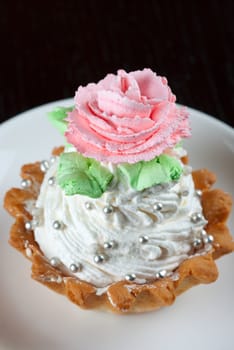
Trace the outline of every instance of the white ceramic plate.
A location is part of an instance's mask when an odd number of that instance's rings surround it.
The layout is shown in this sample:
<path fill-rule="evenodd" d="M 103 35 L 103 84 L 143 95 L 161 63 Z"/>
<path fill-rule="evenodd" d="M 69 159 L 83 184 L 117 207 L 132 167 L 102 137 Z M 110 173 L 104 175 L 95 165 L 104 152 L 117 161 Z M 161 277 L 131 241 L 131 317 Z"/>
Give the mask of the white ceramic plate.
<path fill-rule="evenodd" d="M 7 244 L 8 234 L 12 220 L 1 206 L 0 211 L 0 343 L 3 349 L 48 350 L 119 349 L 190 349 L 204 349 L 221 350 L 234 349 L 234 275 L 233 271 L 234 261 L 234 254 L 224 257 L 218 262 L 220 273 L 218 281 L 213 284 L 194 288 L 179 297 L 173 306 L 146 314 L 121 316 L 92 311 L 82 311 L 63 297 L 58 295 L 36 282 L 30 279 L 30 263 Z M 18 116 L 0 125 L 0 203 L 7 189 L 20 184 L 19 169 L 22 164 L 48 158 L 53 147 L 61 145 L 63 140 L 47 120 L 46 113 L 56 106 L 67 106 L 72 104 L 72 100 L 65 100 L 56 102 L 39 107 Z M 185 145 L 189 152 L 191 163 L 194 168 L 207 167 L 216 173 L 218 177 L 217 185 L 234 195 L 233 179 L 234 175 L 234 134 L 233 129 L 215 119 L 195 110 L 190 109 L 193 136 Z M 230 227 L 234 227 L 234 215 L 229 220 Z"/>

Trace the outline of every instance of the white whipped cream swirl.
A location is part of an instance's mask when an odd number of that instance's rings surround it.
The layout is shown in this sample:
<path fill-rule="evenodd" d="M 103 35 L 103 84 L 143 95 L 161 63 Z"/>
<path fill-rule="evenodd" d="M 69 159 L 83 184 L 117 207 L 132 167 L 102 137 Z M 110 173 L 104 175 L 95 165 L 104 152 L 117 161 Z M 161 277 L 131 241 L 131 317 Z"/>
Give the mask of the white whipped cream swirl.
<path fill-rule="evenodd" d="M 56 257 L 68 268 L 73 264 L 82 266 L 80 271 L 73 273 L 80 279 L 89 282 L 98 287 L 103 287 L 124 279 L 126 275 L 135 274 L 137 282 L 142 283 L 154 279 L 157 273 L 163 270 L 170 274 L 183 261 L 195 253 L 193 243 L 206 223 L 204 218 L 197 221 L 191 220 L 192 214 L 196 213 L 203 214 L 199 199 L 195 191 L 191 174 L 186 172 L 187 166 L 179 181 L 171 184 L 155 186 L 140 192 L 134 190 L 126 183 L 118 182 L 98 199 L 92 199 L 82 195 L 66 196 L 61 188 L 57 184 L 50 185 L 48 181 L 52 176 L 56 178 L 57 160 L 46 173 L 36 205 L 34 212 L 39 220 L 39 224 L 35 229 L 35 238 L 45 256 L 49 259 Z M 95 262 L 94 258 L 97 254 L 104 256 L 105 260 L 101 263 Z M 53 228 L 54 220 L 62 224 L 60 229 Z M 105 213 L 104 207 L 110 207 L 113 212 Z M 107 248 L 106 242 L 114 242 L 112 248 Z"/>

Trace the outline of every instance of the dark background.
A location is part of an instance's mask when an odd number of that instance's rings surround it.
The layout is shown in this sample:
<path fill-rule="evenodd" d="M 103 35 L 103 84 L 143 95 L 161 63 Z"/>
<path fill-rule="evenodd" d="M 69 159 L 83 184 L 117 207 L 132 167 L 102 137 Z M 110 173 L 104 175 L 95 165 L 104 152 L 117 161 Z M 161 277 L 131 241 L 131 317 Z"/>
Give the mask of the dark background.
<path fill-rule="evenodd" d="M 97 82 L 108 73 L 123 68 L 128 71 L 150 67 L 160 75 L 166 75 L 178 102 L 206 112 L 233 126 L 234 122 L 234 26 L 233 22 L 234 10 L 234 1 L 230 0 L 217 1 L 213 0 L 161 1 L 154 0 L 137 2 L 128 0 L 112 1 L 71 0 L 63 1 L 3 1 L 0 5 L 0 37 L 1 43 L 0 66 L 0 122 L 32 107 L 51 101 L 74 96 L 75 91 L 79 85 L 84 85 L 91 81 Z"/>

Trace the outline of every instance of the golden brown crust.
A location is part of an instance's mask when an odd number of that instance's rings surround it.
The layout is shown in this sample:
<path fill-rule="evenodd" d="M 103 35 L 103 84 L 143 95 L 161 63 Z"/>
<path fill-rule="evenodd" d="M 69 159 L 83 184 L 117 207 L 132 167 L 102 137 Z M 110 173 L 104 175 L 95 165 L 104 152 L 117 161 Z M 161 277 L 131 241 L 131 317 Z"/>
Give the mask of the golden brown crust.
<path fill-rule="evenodd" d="M 98 293 L 96 287 L 73 276 L 68 271 L 53 267 L 43 255 L 34 239 L 33 231 L 29 231 L 25 229 L 25 221 L 30 220 L 31 216 L 25 208 L 25 201 L 36 198 L 44 175 L 40 169 L 40 163 L 36 163 L 23 166 L 21 174 L 22 178 L 31 180 L 33 185 L 27 189 L 20 189 L 14 188 L 8 191 L 5 197 L 4 206 L 12 216 L 16 219 L 11 229 L 10 238 L 9 243 L 32 261 L 32 278 L 61 294 L 65 295 L 74 303 L 83 308 L 96 308 L 107 309 L 118 313 L 141 312 L 157 309 L 163 306 L 171 305 L 177 296 L 193 286 L 203 283 L 210 283 L 216 280 L 218 276 L 218 272 L 214 259 L 215 259 L 234 250 L 234 243 L 231 235 L 225 223 L 231 209 L 231 197 L 227 194 L 220 190 L 210 190 L 210 188 L 215 181 L 215 175 L 207 170 L 204 169 L 193 172 L 193 177 L 196 188 L 202 190 L 202 196 L 201 200 L 205 217 L 209 221 L 206 229 L 214 238 L 213 250 L 205 255 L 195 256 L 183 262 L 176 270 L 173 279 L 168 277 L 141 285 L 131 282 L 122 281 L 114 283 L 104 290 L 102 294 Z M 63 148 L 61 147 L 54 150 L 53 154 L 57 155 L 62 152 Z"/>
<path fill-rule="evenodd" d="M 216 178 L 215 174 L 206 169 L 199 169 L 201 170 L 196 170 L 192 172 L 193 179 L 195 186 L 196 189 L 201 190 L 203 191 L 208 189 L 216 182 Z"/>

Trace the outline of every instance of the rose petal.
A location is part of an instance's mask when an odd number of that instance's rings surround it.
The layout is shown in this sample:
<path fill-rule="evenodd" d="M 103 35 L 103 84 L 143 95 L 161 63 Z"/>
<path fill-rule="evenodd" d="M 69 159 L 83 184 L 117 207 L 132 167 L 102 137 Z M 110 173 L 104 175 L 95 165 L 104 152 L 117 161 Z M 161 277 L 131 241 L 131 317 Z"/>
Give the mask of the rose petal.
<path fill-rule="evenodd" d="M 129 75 L 134 77 L 136 80 L 140 89 L 141 95 L 145 96 L 149 99 L 155 99 L 155 98 L 168 101 L 171 94 L 171 92 L 166 82 L 162 77 L 158 76 L 150 69 L 145 69 L 142 71 L 137 71 L 129 73 Z"/>
<path fill-rule="evenodd" d="M 113 115 L 118 115 L 120 117 L 130 117 L 136 115 L 136 114 L 143 117 L 148 118 L 151 111 L 151 107 L 149 104 L 145 104 L 134 101 L 126 97 L 123 97 L 115 92 L 102 90 L 97 92 L 97 102 L 99 109 L 100 109 L 110 115 L 115 114 Z"/>
<path fill-rule="evenodd" d="M 121 118 L 115 115 L 109 115 L 105 112 L 101 111 L 98 107 L 96 101 L 94 101 L 88 104 L 90 109 L 97 119 L 101 118 L 101 119 L 106 121 L 109 126 L 110 127 L 104 127 L 100 124 L 95 122 L 93 122 L 92 118 L 89 118 L 89 116 L 87 116 L 92 125 L 98 128 L 108 130 L 117 131 L 120 127 L 125 126 L 130 129 L 130 133 L 135 132 L 142 130 L 142 128 L 147 129 L 153 126 L 154 122 L 149 118 L 143 118 L 137 115 L 133 117 L 121 117 Z"/>
<path fill-rule="evenodd" d="M 99 128 L 108 130 L 112 130 L 110 123 L 106 122 L 104 119 L 97 116 L 91 112 L 90 112 L 88 108 L 86 106 L 86 111 L 85 109 L 78 111 L 77 109 L 72 111 L 73 112 L 68 113 L 68 117 L 67 120 L 72 123 L 79 125 L 80 120 L 81 118 L 89 120 L 88 121 L 88 122 L 99 127 Z"/>
<path fill-rule="evenodd" d="M 123 70 L 118 70 L 117 74 L 120 79 L 121 91 L 129 98 L 134 100 L 138 102 L 141 102 L 141 95 L 139 87 L 137 82 L 134 77 L 132 77 Z"/>

